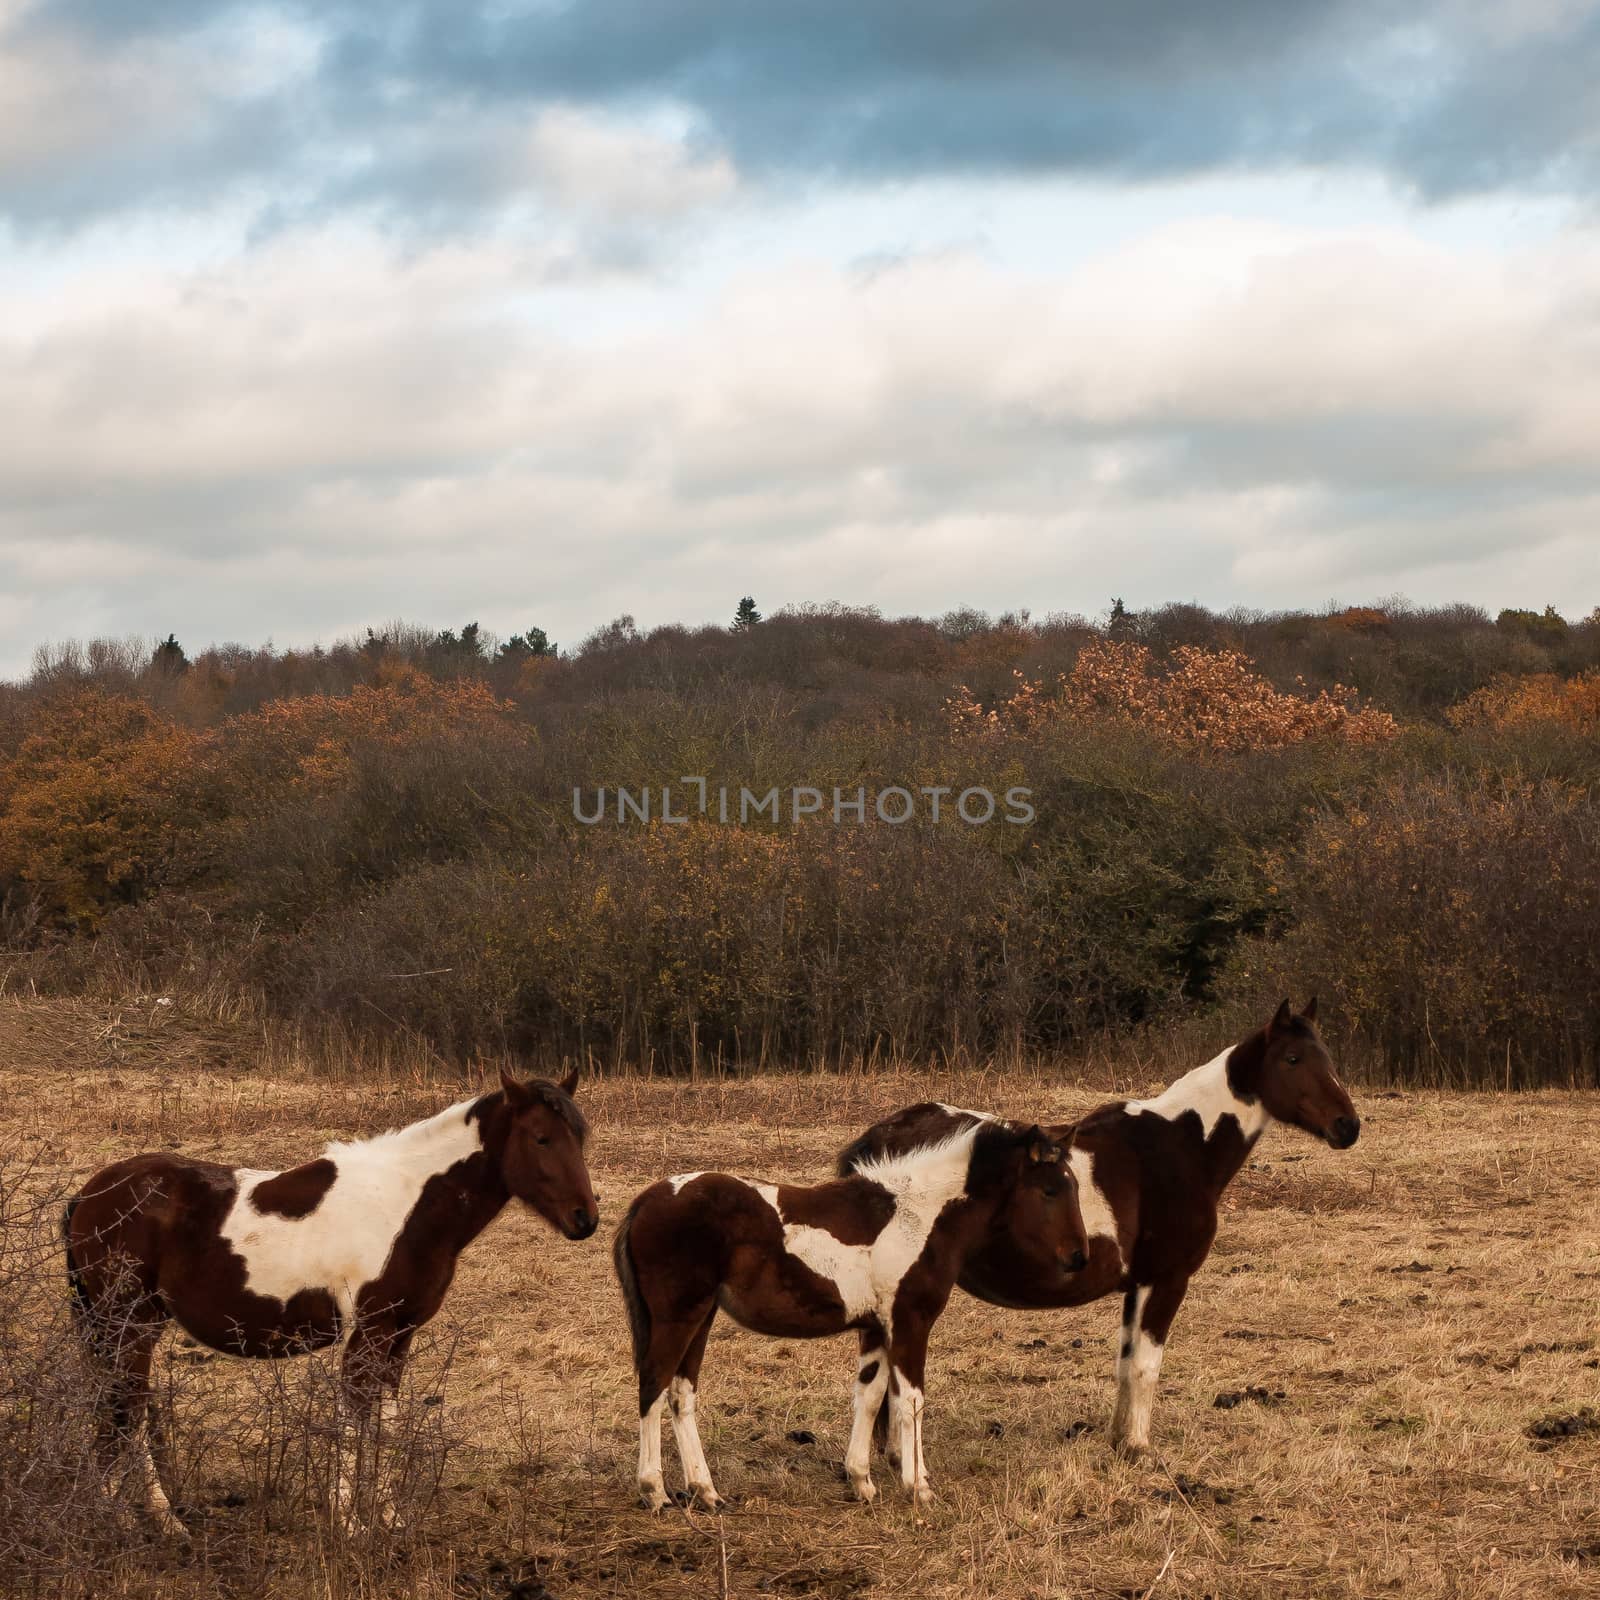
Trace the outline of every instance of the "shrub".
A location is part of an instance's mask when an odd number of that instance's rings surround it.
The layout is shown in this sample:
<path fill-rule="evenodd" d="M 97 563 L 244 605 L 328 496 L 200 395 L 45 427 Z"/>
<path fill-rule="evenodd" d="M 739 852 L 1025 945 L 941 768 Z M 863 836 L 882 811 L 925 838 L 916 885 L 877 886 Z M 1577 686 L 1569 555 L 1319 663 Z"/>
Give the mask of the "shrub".
<path fill-rule="evenodd" d="M 1501 676 L 1451 709 L 1447 718 L 1456 727 L 1516 728 L 1541 723 L 1557 724 L 1578 732 L 1589 733 L 1600 729 L 1600 670 L 1591 670 L 1568 680 L 1548 672 L 1516 678 Z"/>
<path fill-rule="evenodd" d="M 1316 983 L 1336 1002 L 1341 1026 L 1370 1046 L 1392 1074 L 1403 1079 L 1512 1085 L 1550 1078 L 1595 1082 L 1600 1010 L 1592 973 L 1593 930 L 1600 920 L 1600 811 L 1591 792 L 1562 782 L 1515 780 L 1479 786 L 1455 774 L 1423 779 L 1401 775 L 1383 782 L 1370 799 L 1345 811 L 1324 810 L 1284 869 L 1298 922 L 1279 944 L 1241 947 L 1230 975 L 1230 990 L 1258 1001 L 1294 983 Z"/>

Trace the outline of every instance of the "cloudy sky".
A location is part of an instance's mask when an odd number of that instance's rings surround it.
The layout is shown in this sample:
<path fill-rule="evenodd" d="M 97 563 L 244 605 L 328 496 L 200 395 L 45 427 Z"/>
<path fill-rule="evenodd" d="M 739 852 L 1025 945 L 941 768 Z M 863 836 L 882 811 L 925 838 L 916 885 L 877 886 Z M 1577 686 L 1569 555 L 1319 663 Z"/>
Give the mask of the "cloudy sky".
<path fill-rule="evenodd" d="M 624 610 L 648 624 L 726 618 L 747 591 L 763 606 L 833 599 L 930 614 L 956 605 L 1086 611 L 1174 599 L 1270 607 L 1387 597 L 1593 609 L 1600 588 L 1600 0 L 306 0 L 0 0 L 0 672 L 17 672 L 44 638 L 175 631 L 185 643 L 327 640 L 391 618 L 514 631 L 536 623 L 565 643 Z"/>

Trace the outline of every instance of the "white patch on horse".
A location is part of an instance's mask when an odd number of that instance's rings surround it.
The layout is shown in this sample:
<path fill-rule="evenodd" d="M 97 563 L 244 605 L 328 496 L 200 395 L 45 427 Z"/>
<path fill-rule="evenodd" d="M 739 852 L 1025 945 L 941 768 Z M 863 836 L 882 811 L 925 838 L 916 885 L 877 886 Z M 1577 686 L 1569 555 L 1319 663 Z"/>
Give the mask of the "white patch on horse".
<path fill-rule="evenodd" d="M 978 1124 L 936 1143 L 898 1155 L 863 1162 L 854 1174 L 884 1188 L 895 1202 L 894 1212 L 875 1240 L 865 1245 L 845 1244 L 823 1229 L 807 1224 L 784 1224 L 786 1249 L 814 1271 L 833 1282 L 851 1319 L 877 1308 L 885 1318 L 900 1282 L 920 1258 L 936 1223 L 948 1203 L 964 1195 Z"/>
<path fill-rule="evenodd" d="M 302 1290 L 324 1290 L 332 1295 L 347 1326 L 361 1288 L 381 1275 L 396 1241 L 429 1179 L 482 1149 L 479 1125 L 467 1120 L 470 1099 L 421 1122 L 362 1141 L 329 1143 L 321 1154 L 335 1164 L 336 1176 L 315 1210 L 300 1219 L 256 1210 L 251 1199 L 256 1186 L 281 1174 L 247 1169 L 236 1171 L 236 1195 L 220 1230 L 221 1239 L 244 1261 L 246 1290 L 285 1303 Z"/>
<path fill-rule="evenodd" d="M 675 1196 L 688 1184 L 703 1176 L 704 1171 L 697 1171 L 692 1173 L 678 1175 L 671 1177 L 667 1180 Z"/>
<path fill-rule="evenodd" d="M 1101 1236 L 1108 1237 L 1115 1243 L 1120 1239 L 1114 1211 L 1105 1193 L 1094 1179 L 1092 1157 L 1088 1151 L 1073 1147 L 1068 1153 L 1068 1165 L 1077 1183 L 1079 1206 L 1086 1233 L 1090 1237 Z"/>
<path fill-rule="evenodd" d="M 1245 1101 L 1235 1095 L 1228 1081 L 1227 1064 L 1232 1051 L 1232 1046 L 1214 1059 L 1190 1071 L 1152 1100 L 1128 1100 L 1125 1109 L 1130 1114 L 1150 1113 L 1174 1122 L 1191 1110 L 1199 1116 L 1203 1138 L 1208 1139 L 1223 1116 L 1233 1116 L 1246 1140 L 1257 1138 L 1271 1118 L 1260 1101 Z"/>
<path fill-rule="evenodd" d="M 980 1122 L 989 1122 L 997 1120 L 993 1114 L 955 1106 L 940 1102 L 936 1102 L 938 1109 L 949 1115 L 970 1118 Z"/>

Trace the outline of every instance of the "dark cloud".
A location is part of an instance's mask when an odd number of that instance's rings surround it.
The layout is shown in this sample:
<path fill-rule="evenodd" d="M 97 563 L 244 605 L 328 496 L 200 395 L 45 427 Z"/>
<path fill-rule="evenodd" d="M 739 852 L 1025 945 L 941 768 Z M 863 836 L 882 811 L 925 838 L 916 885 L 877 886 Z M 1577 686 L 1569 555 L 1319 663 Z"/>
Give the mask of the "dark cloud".
<path fill-rule="evenodd" d="M 34 222 L 128 205 L 200 200 L 234 183 L 280 186 L 314 206 L 363 201 L 431 212 L 494 208 L 517 191 L 503 156 L 535 111 L 552 103 L 627 110 L 672 103 L 747 173 L 819 175 L 857 181 L 936 174 L 1077 173 L 1141 180 L 1227 169 L 1305 165 L 1373 167 L 1432 198 L 1518 186 L 1591 194 L 1600 180 L 1600 4 L 1550 3 L 1530 14 L 1487 0 L 1055 0 L 787 0 L 596 0 L 482 4 L 464 0 L 286 0 L 277 13 L 320 39 L 315 65 L 279 91 L 214 97 L 201 76 L 193 87 L 200 111 L 161 133 L 130 127 L 1 176 L 0 205 Z M 10 42 L 39 74 L 68 46 L 105 61 L 217 38 L 229 22 L 245 37 L 268 13 L 204 0 L 55 0 L 23 14 Z"/>

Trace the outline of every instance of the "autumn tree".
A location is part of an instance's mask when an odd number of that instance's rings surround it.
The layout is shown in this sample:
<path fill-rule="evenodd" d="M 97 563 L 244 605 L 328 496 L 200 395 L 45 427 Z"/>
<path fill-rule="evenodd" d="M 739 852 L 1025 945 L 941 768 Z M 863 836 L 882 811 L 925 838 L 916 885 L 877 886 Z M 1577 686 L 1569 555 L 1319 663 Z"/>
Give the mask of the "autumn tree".
<path fill-rule="evenodd" d="M 91 930 L 112 905 L 132 899 L 151 881 L 197 815 L 196 767 L 206 736 L 181 728 L 139 700 L 88 689 L 57 701 L 37 716 L 13 759 L 0 768 L 0 886 L 35 897 L 47 921 Z"/>

